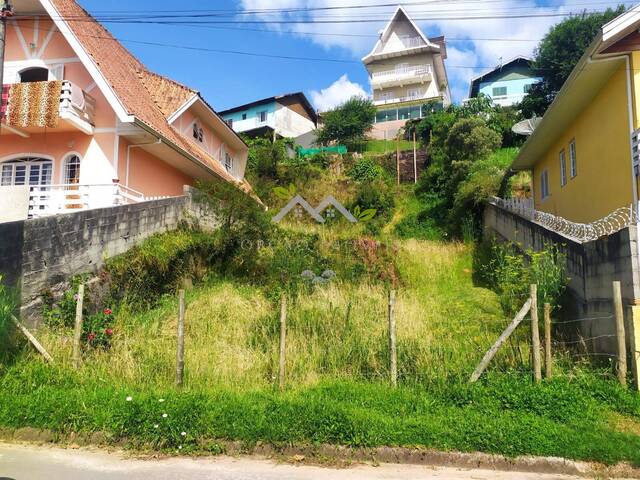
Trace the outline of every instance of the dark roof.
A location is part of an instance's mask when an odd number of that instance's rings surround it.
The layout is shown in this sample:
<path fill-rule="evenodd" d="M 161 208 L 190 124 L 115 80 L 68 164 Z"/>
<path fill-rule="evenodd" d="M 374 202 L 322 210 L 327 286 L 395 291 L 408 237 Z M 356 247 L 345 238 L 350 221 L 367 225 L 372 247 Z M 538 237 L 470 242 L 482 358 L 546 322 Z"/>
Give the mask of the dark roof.
<path fill-rule="evenodd" d="M 469 98 L 473 98 L 478 96 L 479 92 L 480 83 L 488 81 L 504 72 L 518 67 L 530 70 L 532 73 L 536 73 L 532 67 L 533 62 L 530 58 L 519 56 L 503 64 L 483 73 L 479 76 L 472 79 L 469 94 Z"/>
<path fill-rule="evenodd" d="M 317 123 L 317 113 L 303 92 L 295 92 L 266 98 L 228 109 L 223 111 L 219 111 L 218 114 L 222 116 L 233 113 L 249 109 L 256 106 L 263 105 L 279 101 L 296 97 L 314 122 Z"/>

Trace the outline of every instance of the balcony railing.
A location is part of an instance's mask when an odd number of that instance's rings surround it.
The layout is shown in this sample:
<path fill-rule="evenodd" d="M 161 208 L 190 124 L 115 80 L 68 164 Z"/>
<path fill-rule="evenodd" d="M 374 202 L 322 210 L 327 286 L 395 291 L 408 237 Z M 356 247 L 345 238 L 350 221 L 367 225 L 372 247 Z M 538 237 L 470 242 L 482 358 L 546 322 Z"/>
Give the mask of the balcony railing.
<path fill-rule="evenodd" d="M 372 79 L 381 79 L 389 77 L 414 76 L 418 76 L 427 75 L 432 73 L 432 69 L 431 65 L 419 65 L 421 66 L 416 66 L 397 68 L 389 70 L 374 72 L 372 75 Z"/>
<path fill-rule="evenodd" d="M 423 83 L 432 79 L 432 65 L 422 65 L 418 66 L 404 67 L 371 73 L 371 83 L 374 89 L 386 86 L 401 85 L 415 83 Z"/>
<path fill-rule="evenodd" d="M 58 124 L 61 121 L 72 124 L 86 133 L 91 133 L 92 129 L 95 124 L 95 118 L 96 102 L 94 98 L 69 80 L 63 80 L 60 93 L 60 102 L 58 112 Z M 4 120 L 7 126 L 15 128 L 19 131 L 28 130 L 33 127 L 37 127 L 42 125 L 10 125 L 7 117 L 12 107 L 11 89 L 12 85 L 3 85 L 2 92 L 2 106 L 0 112 L 0 120 Z M 20 100 L 19 109 L 25 109 L 36 108 L 36 105 L 31 103 L 35 101 L 32 97 L 28 97 L 27 100 Z"/>
<path fill-rule="evenodd" d="M 62 117 L 67 112 L 76 116 L 92 125 L 95 125 L 95 114 L 96 102 L 94 98 L 76 85 L 69 81 L 63 81 L 61 97 L 60 112 Z"/>
<path fill-rule="evenodd" d="M 59 185 L 51 185 L 31 186 L 29 193 L 29 218 L 36 218 L 85 210 L 137 203 L 148 200 L 143 194 L 120 184 L 61 184 Z"/>
<path fill-rule="evenodd" d="M 420 101 L 425 99 L 424 95 L 415 96 L 397 97 L 385 99 L 374 100 L 374 105 L 377 106 L 392 104 L 404 103 Z"/>

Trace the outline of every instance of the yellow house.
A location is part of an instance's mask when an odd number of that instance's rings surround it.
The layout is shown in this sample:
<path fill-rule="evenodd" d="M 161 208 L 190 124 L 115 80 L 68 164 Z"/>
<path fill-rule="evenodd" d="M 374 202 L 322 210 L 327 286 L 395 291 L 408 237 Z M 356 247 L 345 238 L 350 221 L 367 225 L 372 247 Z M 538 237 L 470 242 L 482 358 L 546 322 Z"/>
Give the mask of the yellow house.
<path fill-rule="evenodd" d="M 597 37 L 574 69 L 540 123 L 523 147 L 512 166 L 513 170 L 531 170 L 533 177 L 534 206 L 536 210 L 553 214 L 574 222 L 589 223 L 604 217 L 619 208 L 638 205 L 638 168 L 640 157 L 637 146 L 640 124 L 640 5 L 637 5 L 604 26 Z"/>

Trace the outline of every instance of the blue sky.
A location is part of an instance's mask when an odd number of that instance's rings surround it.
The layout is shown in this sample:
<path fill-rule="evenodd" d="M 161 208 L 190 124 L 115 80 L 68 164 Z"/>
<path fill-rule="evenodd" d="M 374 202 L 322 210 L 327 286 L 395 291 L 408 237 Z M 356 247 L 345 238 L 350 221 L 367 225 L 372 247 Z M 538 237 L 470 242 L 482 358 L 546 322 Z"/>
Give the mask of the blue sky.
<path fill-rule="evenodd" d="M 209 49 L 233 50 L 266 54 L 339 60 L 343 62 L 298 61 L 142 45 L 131 42 L 122 42 L 151 69 L 199 90 L 216 109 L 220 110 L 261 98 L 288 92 L 303 91 L 322 109 L 330 107 L 356 93 L 369 92 L 367 72 L 359 60 L 374 46 L 376 35 L 392 14 L 394 7 L 304 12 L 290 10 L 301 8 L 392 3 L 387 0 L 181 0 L 180 11 L 211 9 L 245 12 L 230 20 L 272 21 L 264 24 L 244 23 L 232 25 L 209 25 L 197 27 L 144 24 L 105 24 L 119 39 L 178 45 Z M 562 13 L 572 11 L 603 9 L 621 2 L 601 0 L 430 0 L 425 1 L 409 0 L 404 4 L 412 17 L 441 16 L 449 19 L 417 22 L 428 36 L 445 35 L 448 39 L 447 70 L 455 101 L 460 101 L 465 97 L 470 79 L 488 67 L 517 55 L 531 55 L 538 39 L 561 17 L 543 17 L 513 19 L 451 20 L 456 16 L 473 14 L 483 16 L 532 13 L 536 7 L 546 7 L 539 13 Z M 99 18 L 107 11 L 150 12 L 171 10 L 177 3 L 166 0 L 137 0 L 133 2 L 118 0 L 79 0 L 84 7 Z M 273 23 L 294 20 L 321 20 L 329 18 L 379 18 L 380 22 L 327 24 Z M 280 9 L 258 16 L 249 13 L 258 9 Z"/>

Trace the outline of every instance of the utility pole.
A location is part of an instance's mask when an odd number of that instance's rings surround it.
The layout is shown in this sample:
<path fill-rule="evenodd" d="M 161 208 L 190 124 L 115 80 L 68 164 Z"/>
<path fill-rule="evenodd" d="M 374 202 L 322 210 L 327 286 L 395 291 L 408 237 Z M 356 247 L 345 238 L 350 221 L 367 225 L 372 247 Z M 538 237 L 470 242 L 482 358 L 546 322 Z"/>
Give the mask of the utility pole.
<path fill-rule="evenodd" d="M 4 67 L 5 47 L 6 41 L 7 19 L 13 15 L 13 9 L 10 0 L 0 0 L 0 91 L 3 85 L 4 75 Z"/>

